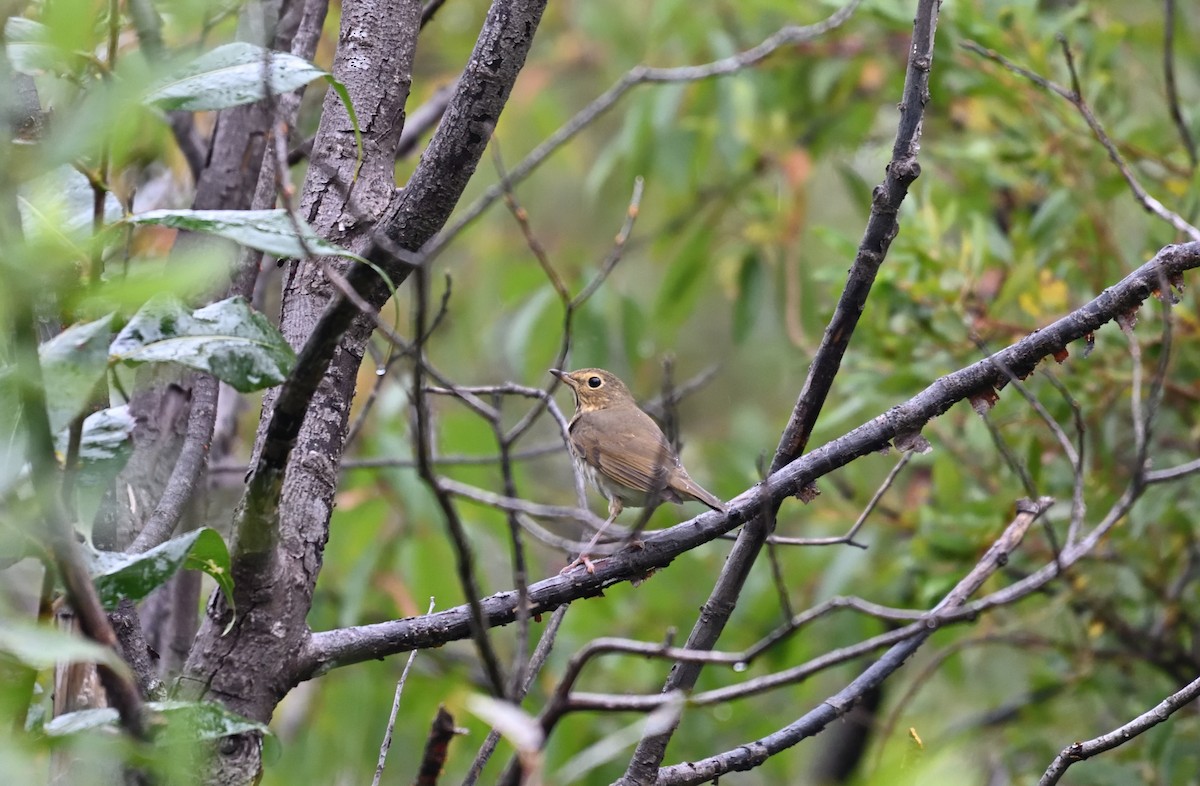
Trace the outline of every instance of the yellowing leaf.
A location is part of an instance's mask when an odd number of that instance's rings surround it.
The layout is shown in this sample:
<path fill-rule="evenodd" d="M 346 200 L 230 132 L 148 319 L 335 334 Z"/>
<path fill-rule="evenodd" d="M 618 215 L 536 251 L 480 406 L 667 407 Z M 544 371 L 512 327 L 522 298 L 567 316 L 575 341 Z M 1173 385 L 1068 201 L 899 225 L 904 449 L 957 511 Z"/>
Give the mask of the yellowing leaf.
<path fill-rule="evenodd" d="M 1068 289 L 1066 283 L 1048 271 L 1043 270 L 1039 272 L 1036 290 L 1026 290 L 1018 295 L 1018 303 L 1022 310 L 1033 317 L 1040 318 L 1050 314 L 1056 314 L 1066 309 L 1068 301 Z"/>

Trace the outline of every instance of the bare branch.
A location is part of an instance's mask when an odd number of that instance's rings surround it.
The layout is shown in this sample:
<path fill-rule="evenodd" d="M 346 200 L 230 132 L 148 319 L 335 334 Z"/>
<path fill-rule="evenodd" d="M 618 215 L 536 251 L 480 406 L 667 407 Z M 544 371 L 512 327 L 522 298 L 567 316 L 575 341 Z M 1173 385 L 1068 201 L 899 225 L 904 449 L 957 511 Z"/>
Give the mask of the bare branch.
<path fill-rule="evenodd" d="M 518 512 L 532 517 L 546 519 L 565 519 L 577 521 L 587 527 L 596 530 L 602 529 L 605 521 L 586 508 L 546 505 L 530 502 L 523 499 L 497 494 L 447 478 L 441 478 L 439 483 L 449 493 L 476 501 L 506 512 Z"/>
<path fill-rule="evenodd" d="M 849 531 L 842 537 L 842 541 L 849 545 L 865 548 L 865 545 L 855 542 L 854 537 L 877 506 L 885 493 L 892 485 L 899 474 L 911 459 L 913 455 L 912 450 L 903 453 L 872 497 Z"/>
<path fill-rule="evenodd" d="M 1170 114 L 1186 150 L 1193 171 L 1198 165 L 1198 158 L 1196 144 L 1194 140 L 1181 110 L 1175 71 L 1174 45 L 1175 35 L 1175 0 L 1164 0 L 1164 25 L 1163 66 L 1165 86 Z"/>
<path fill-rule="evenodd" d="M 1174 467 L 1155 471 L 1146 472 L 1144 481 L 1148 484 L 1153 484 L 1173 481 L 1200 472 L 1200 459 L 1196 459 Z"/>
<path fill-rule="evenodd" d="M 339 467 L 340 471 L 363 470 L 372 470 L 384 468 L 413 468 L 417 465 L 415 459 L 392 457 L 372 457 L 344 460 Z M 455 466 L 475 466 L 497 464 L 500 459 L 495 455 L 446 454 L 435 457 L 432 462 L 434 466 L 442 467 Z M 565 447 L 560 440 L 550 443 L 538 444 L 521 451 L 513 451 L 509 457 L 511 461 L 525 461 L 564 451 Z M 249 469 L 249 465 L 239 462 L 227 462 L 213 464 L 208 470 L 214 474 L 232 474 L 245 475 Z"/>
<path fill-rule="evenodd" d="M 1084 486 L 1084 468 L 1082 462 L 1082 420 L 1075 405 L 1076 422 L 1079 433 L 1079 450 L 1062 428 L 1025 384 L 1013 373 L 1001 365 L 999 367 L 1015 390 L 1026 400 L 1034 411 L 1046 425 L 1059 443 L 1072 469 L 1073 481 L 1072 509 L 1068 530 L 1068 544 L 1077 535 L 1086 514 L 1086 506 L 1083 494 Z M 1024 471 L 1022 475 L 1028 489 L 1033 484 Z M 1045 376 L 1051 376 L 1048 371 Z"/>
<path fill-rule="evenodd" d="M 1052 786 L 1060 781 L 1068 768 L 1074 764 L 1120 746 L 1166 720 L 1177 711 L 1200 696 L 1200 677 L 1180 690 L 1168 696 L 1157 706 L 1127 723 L 1101 736 L 1082 742 L 1077 742 L 1063 749 L 1047 769 L 1038 782 L 1038 786 Z"/>
<path fill-rule="evenodd" d="M 916 434 L 927 422 L 979 391 L 1004 385 L 1006 380 L 991 359 L 984 359 L 939 379 L 911 399 L 791 463 L 769 477 L 765 484 L 773 501 L 779 502 L 821 477 L 863 455 L 881 450 L 898 436 Z M 546 612 L 577 599 L 595 595 L 611 584 L 640 577 L 671 562 L 676 556 L 730 531 L 756 515 L 761 504 L 757 490 L 748 490 L 729 502 L 726 514 L 709 512 L 645 538 L 642 550 L 627 550 L 596 564 L 596 573 L 575 572 L 567 576 L 556 576 L 530 585 L 531 615 Z M 1179 281 L 1183 271 L 1200 266 L 1200 242 L 1165 247 L 1150 261 L 1089 303 L 993 356 L 1018 376 L 1031 372 L 1040 360 L 1091 333 L 1118 314 L 1128 312 L 1157 292 L 1160 272 L 1170 281 Z M 298 653 L 298 680 L 335 667 L 462 638 L 469 631 L 464 606 L 416 620 L 400 620 L 312 634 L 303 653 Z M 1063 553 L 1063 564 L 1083 558 L 1124 514 L 1135 497 L 1127 492 L 1098 526 Z M 1010 601 L 1014 595 L 1059 576 L 1060 567 L 1053 563 L 1011 587 L 993 594 L 987 604 L 970 605 L 972 613 Z M 516 594 L 505 591 L 482 600 L 483 614 L 489 625 L 506 624 L 514 619 Z"/>
<path fill-rule="evenodd" d="M 453 501 L 434 473 L 429 459 L 433 454 L 431 439 L 431 412 L 426 400 L 424 374 L 425 370 L 423 345 L 418 346 L 412 386 L 412 403 L 416 416 L 416 427 L 414 431 L 414 450 L 418 463 L 418 473 L 431 490 L 442 512 L 456 557 L 456 570 L 470 609 L 472 638 L 478 650 L 494 697 L 506 696 L 505 681 L 498 658 L 489 638 L 483 612 L 478 600 L 480 594 L 474 568 L 473 550 Z M 422 268 L 417 270 L 415 285 L 416 303 L 414 318 L 414 335 L 426 336 L 426 271 Z"/>
<path fill-rule="evenodd" d="M 845 714 L 865 692 L 879 685 L 931 636 L 935 629 L 931 627 L 907 640 L 893 646 L 888 652 L 840 691 L 794 722 L 762 738 L 709 758 L 659 769 L 657 783 L 666 786 L 704 783 L 732 771 L 743 771 L 759 765 L 775 754 L 819 732 L 835 719 Z M 998 569 L 1007 563 L 1008 557 L 1019 544 L 1029 526 L 1051 503 L 1045 498 L 1036 502 L 1026 500 L 1018 504 L 1018 514 L 979 562 L 932 610 L 933 614 L 958 608 Z"/>
<path fill-rule="evenodd" d="M 878 271 L 899 228 L 897 214 L 912 182 L 921 174 L 917 156 L 925 106 L 929 99 L 929 75 L 932 67 L 935 35 L 940 3 L 936 0 L 920 0 L 917 7 L 900 108 L 901 116 L 884 182 L 873 192 L 871 213 L 846 283 L 773 458 L 769 472 L 774 473 L 803 453 L 840 365 Z M 761 516 L 743 528 L 686 643 L 689 649 L 712 649 L 722 633 L 752 566 L 770 533 L 770 518 Z M 642 739 L 621 782 L 625 786 L 651 782 L 674 730 Z M 671 673 L 662 690 L 692 690 L 701 671 L 701 664 L 679 664 Z"/>
<path fill-rule="evenodd" d="M 156 508 L 128 549 L 130 553 L 141 553 L 166 541 L 175 530 L 186 506 L 195 492 L 198 484 L 206 475 L 204 468 L 207 460 L 216 418 L 216 409 L 219 385 L 215 378 L 206 374 L 198 374 L 193 382 L 191 409 L 187 426 L 187 435 L 169 479 Z"/>
<path fill-rule="evenodd" d="M 557 368 L 564 365 L 572 342 L 574 317 L 580 307 L 603 281 L 609 276 L 622 257 L 625 246 L 639 212 L 645 182 L 638 176 L 634 181 L 632 193 L 624 221 L 615 238 L 613 246 L 600 270 L 575 298 L 570 298 L 561 283 L 555 286 L 563 306 L 563 329 L 558 353 L 552 367 Z M 544 391 L 545 395 L 507 432 L 506 439 L 515 441 L 528 430 L 540 415 L 559 383 L 557 377 L 551 375 L 551 379 Z M 586 505 L 586 484 L 577 466 L 573 463 L 577 495 L 581 506 Z M 553 269 L 546 267 L 547 273 L 553 281 L 557 276 Z M 563 433 L 566 442 L 566 432 L 564 428 Z"/>
<path fill-rule="evenodd" d="M 414 650 L 409 655 L 395 688 L 393 701 L 381 746 L 374 775 L 372 781 L 372 786 L 379 786 L 392 740 L 395 722 L 398 712 L 401 695 L 409 673 L 418 651 Z M 432 613 L 435 606 L 435 599 L 431 597 L 426 614 Z"/>
<path fill-rule="evenodd" d="M 381 266 L 396 286 L 413 270 L 408 260 L 399 260 L 396 253 L 420 247 L 442 226 L 469 179 L 524 60 L 544 7 L 544 0 L 529 0 L 514 7 L 497 1 L 490 12 L 475 48 L 490 53 L 488 57 L 473 57 L 446 114 L 416 171 L 392 208 L 380 222 L 381 230 L 364 256 Z M 315 392 L 342 337 L 360 309 L 339 293 L 324 311 L 298 355 L 295 367 L 280 389 L 261 438 L 258 456 L 248 481 L 244 505 L 238 518 L 235 552 L 247 549 L 260 553 L 272 548 L 277 538 L 279 498 L 282 490 L 283 472 Z M 346 276 L 351 288 L 375 307 L 391 294 L 372 268 L 355 264 Z"/>

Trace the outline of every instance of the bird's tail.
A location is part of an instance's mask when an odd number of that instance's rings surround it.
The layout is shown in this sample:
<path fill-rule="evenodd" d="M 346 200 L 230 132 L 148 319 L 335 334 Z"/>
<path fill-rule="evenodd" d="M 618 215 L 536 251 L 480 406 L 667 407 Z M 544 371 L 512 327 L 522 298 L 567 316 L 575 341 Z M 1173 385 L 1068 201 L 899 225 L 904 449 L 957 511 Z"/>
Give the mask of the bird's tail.
<path fill-rule="evenodd" d="M 677 479 L 673 486 L 678 493 L 704 504 L 715 511 L 726 512 L 726 506 L 721 500 L 685 475 Z"/>

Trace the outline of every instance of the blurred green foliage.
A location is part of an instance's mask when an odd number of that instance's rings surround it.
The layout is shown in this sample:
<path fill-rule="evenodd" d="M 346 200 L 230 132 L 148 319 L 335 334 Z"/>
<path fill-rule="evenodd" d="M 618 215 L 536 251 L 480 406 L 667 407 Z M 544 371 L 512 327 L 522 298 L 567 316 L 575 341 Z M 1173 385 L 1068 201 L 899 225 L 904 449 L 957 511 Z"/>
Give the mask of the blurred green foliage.
<path fill-rule="evenodd" d="M 635 176 L 647 182 L 633 235 L 612 275 L 575 315 L 569 367 L 603 366 L 619 374 L 643 400 L 658 394 L 668 356 L 678 385 L 716 363 L 717 375 L 678 407 L 684 460 L 696 480 L 726 499 L 754 484 L 770 458 L 849 267 L 894 138 L 913 3 L 875 0 L 830 35 L 779 51 L 755 69 L 704 83 L 638 86 L 515 189 L 533 232 L 573 294 L 596 275 L 624 218 Z M 1168 112 L 1162 75 L 1162 3 L 965 2 L 943 6 L 922 137 L 921 174 L 905 203 L 896 237 L 811 444 L 817 446 L 913 395 L 935 380 L 1075 309 L 1178 237 L 1136 204 L 1119 172 L 1070 104 L 962 48 L 968 38 L 1066 86 L 1070 82 L 1056 35 L 1071 42 L 1084 95 L 1148 191 L 1192 221 L 1200 208 L 1200 185 Z M 1162 700 L 1195 664 L 1197 486 L 1153 487 L 1092 560 L 1039 595 L 939 634 L 890 682 L 858 784 L 1032 783 L 1062 746 L 1113 728 Z M 38 145 L 4 146 L 0 186 L 23 213 L 24 242 L 5 248 L 0 310 L 55 315 L 59 328 L 115 314 L 120 326 L 154 293 L 196 298 L 224 275 L 220 254 L 203 254 L 161 276 L 170 232 L 118 225 L 93 233 L 87 175 L 109 166 L 113 223 L 148 183 L 177 190 L 161 207 L 187 206 L 185 168 L 161 114 L 141 100 L 157 79 L 122 17 L 117 69 L 106 67 L 107 5 L 90 0 L 33 2 L 21 50 L 53 115 Z M 886 605 L 928 608 L 960 578 L 1003 527 L 1025 488 L 995 447 L 1001 439 L 1041 493 L 1061 500 L 988 590 L 1042 566 L 1064 538 L 1073 476 L 1055 436 L 1013 389 L 983 419 L 963 403 L 925 429 L 934 451 L 914 458 L 858 536 L 869 548 L 780 549 L 778 556 L 792 610 L 847 593 Z M 703 63 L 750 47 L 784 24 L 817 22 L 837 4 L 612 1 L 551 4 L 494 139 L 508 168 L 633 66 Z M 410 467 L 345 470 L 309 624 L 315 630 L 380 621 L 464 603 L 438 509 Z M 430 361 L 458 384 L 546 384 L 561 340 L 562 307 L 513 219 L 499 204 L 462 233 L 436 263 L 453 281 L 446 318 L 428 345 Z M 276 711 L 264 784 L 367 782 L 404 657 L 334 671 L 291 692 Z M 690 628 L 728 549 L 722 540 L 688 554 L 637 588 L 623 585 L 573 607 L 525 707 L 539 708 L 571 655 L 598 634 L 657 641 Z M 1085 429 L 1086 498 L 1092 524 L 1126 488 L 1135 451 L 1129 405 L 1134 361 L 1123 333 L 1109 325 L 1096 335 L 1095 349 L 1042 365 L 1071 393 Z M 406 686 L 384 783 L 410 783 L 436 706 L 445 705 L 469 734 L 454 741 L 444 783 L 460 781 L 488 727 L 465 708 L 483 686 L 473 647 L 462 642 L 419 654 Z M 855 663 L 757 698 L 686 712 L 667 762 L 709 756 L 778 729 L 841 687 L 861 666 Z M 1200 442 L 1196 288 L 1173 308 L 1172 352 L 1150 454 L 1157 468 L 1195 458 Z M 1200 766 L 1200 724 L 1187 713 L 1070 774 L 1078 784 L 1192 783 Z M 838 536 L 850 526 L 892 466 L 896 455 L 869 456 L 819 482 L 820 498 L 784 505 L 777 529 L 786 536 Z M 481 0 L 454 0 L 422 32 L 410 109 L 457 76 L 488 6 Z M 791 637 L 741 673 L 707 668 L 701 691 L 782 669 L 884 630 L 880 622 L 841 613 Z M 0 735 L 0 769 L 30 783 L 45 779 L 47 754 L 68 745 L 76 758 L 103 762 L 97 782 L 131 751 L 112 736 L 81 734 L 65 740 Z M 349 460 L 412 458 L 404 366 L 392 369 Z M 166 42 L 181 62 L 233 37 L 238 5 L 161 2 Z M 609 783 L 621 774 L 623 757 L 587 774 L 559 770 L 575 754 L 637 719 L 587 715 L 566 720 L 547 749 L 547 783 Z M 465 500 L 462 507 L 485 594 L 512 587 L 511 546 L 502 514 Z M 751 578 L 721 648 L 734 652 L 752 645 L 786 617 L 765 562 Z M 496 454 L 491 428 L 453 400 L 436 400 L 437 449 L 443 456 Z M 588 666 L 581 690 L 657 692 L 670 664 L 612 656 Z M 574 503 L 569 461 L 560 451 L 517 464 L 520 495 L 544 504 Z M 1182 109 L 1195 136 L 1200 17 L 1181 3 L 1175 41 Z M 820 737 L 735 780 L 739 783 L 805 783 Z M 21 443 L 10 439 L 0 467 L 5 510 L 0 545 L 23 512 Z M 1141 310 L 1135 334 L 1149 375 L 1163 350 L 1161 313 L 1153 301 Z M 1040 374 L 1026 384 L 1072 437 L 1073 408 Z M 38 588 L 6 578 L 0 618 L 28 616 Z M 446 467 L 449 477 L 497 491 L 503 486 L 496 465 Z M 565 555 L 530 542 L 533 579 L 557 572 Z M 0 682 L 0 707 L 19 706 L 25 677 Z M 558 434 L 545 417 L 521 445 L 553 444 Z M 315 129 L 320 82 L 310 87 L 300 128 Z M 485 163 L 467 191 L 464 207 L 498 177 Z M 667 526 L 696 511 L 665 507 L 650 526 Z M 493 782 L 512 749 L 503 745 L 481 782 Z M 408 325 L 411 305 L 403 296 L 384 311 Z M 492 636 L 507 661 L 515 654 L 508 627 Z M 378 382 L 369 357 L 359 377 L 363 393 Z M 502 402 L 510 425 L 529 404 Z M 214 508 L 211 524 L 225 530 L 230 511 Z M 8 409 L 5 435 L 16 433 L 17 412 Z M 315 60 L 327 68 L 332 50 L 326 43 Z M 258 408 L 242 424 L 248 445 Z M 398 162 L 400 184 L 416 162 Z"/>

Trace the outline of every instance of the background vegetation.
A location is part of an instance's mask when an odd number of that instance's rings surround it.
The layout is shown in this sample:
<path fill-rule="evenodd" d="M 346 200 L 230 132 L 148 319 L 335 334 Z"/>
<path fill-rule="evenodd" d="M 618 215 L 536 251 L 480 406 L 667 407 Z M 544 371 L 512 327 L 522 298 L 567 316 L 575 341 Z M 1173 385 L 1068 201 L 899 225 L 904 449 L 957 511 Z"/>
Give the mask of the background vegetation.
<path fill-rule="evenodd" d="M 616 373 L 676 426 L 689 474 L 725 500 L 763 479 L 857 252 L 896 134 L 916 3 L 867 0 L 840 26 L 722 77 L 635 86 L 545 160 L 460 232 L 455 222 L 528 154 L 634 67 L 702 65 L 750 49 L 785 25 L 817 23 L 839 4 L 638 2 L 550 3 L 488 147 L 429 263 L 427 310 L 443 309 L 422 354 L 453 385 L 549 387 L 565 333 L 560 285 L 572 296 L 601 281 L 571 314 L 566 367 L 602 366 Z M 1009 384 L 991 408 L 980 389 L 923 428 L 932 451 L 911 454 L 850 545 L 776 545 L 755 564 L 717 649 L 742 653 L 800 612 L 842 595 L 916 613 L 931 609 L 974 566 L 1011 520 L 1018 498 L 1055 500 L 979 594 L 1011 587 L 1054 561 L 1118 505 L 1113 528 L 1058 578 L 939 631 L 845 719 L 729 781 L 733 783 L 1034 783 L 1063 747 L 1124 724 L 1200 677 L 1198 488 L 1187 474 L 1147 485 L 1144 469 L 1200 468 L 1200 364 L 1194 272 L 1169 309 L 1154 300 L 1071 346 L 1024 381 L 1044 415 Z M 3 715 L 15 734 L 0 741 L 0 768 L 23 782 L 110 783 L 124 765 L 183 782 L 197 773 L 164 731 L 150 748 L 111 728 L 51 736 L 55 665 L 98 657 L 43 641 L 64 559 L 52 522 L 60 513 L 91 545 L 130 481 L 119 465 L 147 444 L 127 423 L 95 462 L 69 445 L 85 414 L 120 405 L 144 387 L 190 389 L 197 369 L 233 382 L 247 375 L 198 364 L 144 365 L 109 342 L 152 297 L 172 292 L 195 308 L 224 298 L 233 272 L 258 269 L 230 248 L 128 217 L 156 209 L 250 207 L 249 203 L 194 204 L 194 172 L 179 141 L 195 134 L 202 152 L 231 109 L 193 107 L 150 92 L 195 56 L 252 33 L 264 5 L 165 1 L 152 6 L 162 25 L 156 50 L 140 3 L 53 0 L 6 6 L 10 119 L 2 169 L 6 390 L 2 533 Z M 961 369 L 1078 309 L 1174 242 L 1195 240 L 1200 47 L 1195 9 L 1170 3 L 963 2 L 940 9 L 920 139 L 920 171 L 897 217 L 899 226 L 808 446 L 820 447 Z M 331 453 L 335 503 L 306 624 L 319 632 L 422 615 L 468 602 L 444 503 L 415 466 L 425 443 L 442 478 L 542 505 L 576 505 L 572 468 L 553 418 L 543 414 L 500 463 L 494 426 L 452 396 L 414 397 L 414 384 L 444 386 L 377 332 L 359 369 L 346 457 Z M 184 663 L 155 648 L 171 696 L 219 702 L 270 727 L 262 759 L 263 784 L 365 782 L 373 772 L 407 645 L 285 687 L 273 712 L 174 685 Z M 547 703 L 573 655 L 600 636 L 682 644 L 730 551 L 730 541 L 708 538 L 642 582 L 633 570 L 579 592 L 570 607 L 523 706 L 535 716 Z M 464 637 L 418 653 L 405 682 L 384 782 L 413 782 L 438 706 L 466 733 L 451 740 L 441 783 L 461 782 L 492 723 L 515 736 L 524 722 L 480 707 L 475 697 L 494 692 L 475 643 Z M 684 709 L 664 764 L 705 759 L 770 734 L 819 706 L 864 670 L 873 653 L 759 695 Z M 180 531 L 207 525 L 229 542 L 234 562 L 207 534 L 192 559 L 241 587 L 234 530 L 261 415 L 257 395 L 222 386 L 216 438 Z M 562 719 L 539 754 L 544 783 L 611 783 L 625 772 L 643 713 L 576 712 Z M 1188 707 L 1162 725 L 1070 773 L 1077 784 L 1191 784 L 1200 768 L 1200 721 Z M 556 575 L 569 554 L 524 530 L 525 577 L 514 574 L 511 520 L 500 507 L 454 496 L 480 598 Z M 873 452 L 821 478 L 812 502 L 784 501 L 774 521 L 780 537 L 839 538 L 857 521 L 902 453 Z M 488 13 L 488 2 L 450 0 L 422 28 L 411 66 L 408 120 L 447 100 Z M 747 665 L 705 667 L 695 691 L 745 684 L 903 625 L 901 617 L 840 610 L 782 639 Z M 30 340 L 107 318 L 81 398 L 42 352 L 51 427 L 63 432 L 51 468 L 38 441 Z M 613 694 L 657 694 L 671 661 L 610 654 L 589 663 L 576 689 Z M 277 325 L 283 287 L 316 270 L 308 246 L 268 257 L 247 295 Z M 404 273 L 381 321 L 413 340 L 421 276 Z M 286 193 L 279 206 L 311 208 L 315 185 L 305 157 L 269 183 Z M 317 134 L 328 80 L 308 83 L 288 146 Z M 342 7 L 332 3 L 312 62 L 357 89 L 334 65 Z M 506 677 L 525 646 L 512 624 L 488 633 Z M 478 393 L 511 428 L 537 399 Z M 404 186 L 422 165 L 427 133 L 395 161 L 395 183 Z M 979 51 L 985 49 L 1080 94 L 1077 105 Z M 368 156 L 389 119 L 355 105 Z M 362 239 L 325 233 L 314 208 L 296 212 L 329 239 L 375 260 Z M 664 505 L 647 526 L 665 529 L 701 512 Z M 242 387 L 272 387 L 295 360 L 267 335 L 278 376 Z M 34 78 L 41 114 L 23 113 L 20 73 Z M 346 209 L 340 230 L 381 216 L 370 203 Z M 578 521 L 538 519 L 557 538 L 581 538 Z M 480 782 L 498 782 L 513 740 L 503 742 Z M 1104 126 L 1119 162 L 1087 126 L 1088 113 Z M 185 433 L 191 393 L 165 432 Z M 66 366 L 85 366 L 86 346 L 73 344 Z M 282 94 L 259 103 L 268 114 L 288 108 Z M 200 620 L 213 579 L 190 602 Z M 534 643 L 552 620 L 543 612 L 530 625 Z M 153 617 L 143 605 L 140 621 L 154 644 Z M 1127 174 L 1159 202 L 1136 196 Z M 1062 427 L 1078 465 L 1048 422 Z M 634 212 L 628 240 L 613 242 Z M 207 778 L 234 782 L 207 763 Z"/>

